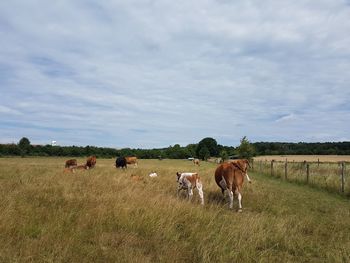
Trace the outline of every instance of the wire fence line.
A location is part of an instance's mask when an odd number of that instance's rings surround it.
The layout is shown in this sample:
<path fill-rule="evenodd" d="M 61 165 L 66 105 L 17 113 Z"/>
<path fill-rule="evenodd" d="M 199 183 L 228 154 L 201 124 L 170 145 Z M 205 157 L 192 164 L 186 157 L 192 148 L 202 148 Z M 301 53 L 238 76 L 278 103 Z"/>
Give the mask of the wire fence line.
<path fill-rule="evenodd" d="M 270 160 L 272 161 L 253 160 L 252 165 L 252 170 L 255 172 L 264 174 L 283 179 L 287 181 L 307 184 L 311 186 L 328 190 L 326 191 L 337 192 L 350 198 L 350 183 L 348 179 L 349 176 L 347 168 L 350 163 L 348 162 L 337 162 L 339 163 L 323 162 L 318 161 L 316 162 L 289 162 L 288 160 L 282 161 Z"/>

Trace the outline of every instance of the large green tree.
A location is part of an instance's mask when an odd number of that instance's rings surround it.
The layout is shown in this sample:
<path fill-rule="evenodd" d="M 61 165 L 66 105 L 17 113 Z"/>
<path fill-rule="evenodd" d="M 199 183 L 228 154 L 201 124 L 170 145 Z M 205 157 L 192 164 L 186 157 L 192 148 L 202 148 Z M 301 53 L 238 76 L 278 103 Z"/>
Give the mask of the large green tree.
<path fill-rule="evenodd" d="M 196 150 L 196 155 L 200 158 L 202 158 L 199 153 L 202 151 L 202 153 L 204 152 L 202 149 L 202 148 L 206 148 L 208 151 L 210 156 L 217 156 L 219 155 L 219 151 L 217 142 L 215 139 L 208 137 L 207 137 L 203 139 L 198 143 Z"/>

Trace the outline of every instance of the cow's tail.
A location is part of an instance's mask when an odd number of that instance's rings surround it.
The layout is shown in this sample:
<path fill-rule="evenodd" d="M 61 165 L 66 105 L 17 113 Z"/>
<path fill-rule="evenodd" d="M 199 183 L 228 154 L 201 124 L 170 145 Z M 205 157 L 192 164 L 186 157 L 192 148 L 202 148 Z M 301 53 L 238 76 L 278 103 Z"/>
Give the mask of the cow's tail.
<path fill-rule="evenodd" d="M 245 173 L 247 179 L 250 184 L 252 182 L 250 178 L 249 177 L 248 173 Z"/>

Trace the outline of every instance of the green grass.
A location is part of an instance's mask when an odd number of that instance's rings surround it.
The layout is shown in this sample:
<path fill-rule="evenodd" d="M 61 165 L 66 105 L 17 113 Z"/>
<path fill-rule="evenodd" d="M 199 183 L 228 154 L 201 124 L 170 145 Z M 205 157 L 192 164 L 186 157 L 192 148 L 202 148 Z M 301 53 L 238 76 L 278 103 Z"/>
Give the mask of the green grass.
<path fill-rule="evenodd" d="M 253 180 L 253 184 L 245 184 L 243 195 L 243 213 L 237 213 L 237 200 L 235 199 L 235 210 L 229 210 L 227 202 L 222 200 L 221 192 L 213 180 L 215 164 L 202 162 L 200 167 L 196 167 L 190 162 L 182 160 L 140 160 L 138 168 L 130 168 L 126 171 L 114 168 L 114 159 L 98 159 L 95 169 L 84 171 L 78 171 L 74 174 L 63 173 L 64 158 L 5 158 L 0 160 L 0 262 L 350 262 L 350 203 L 348 199 L 324 191 L 290 183 L 256 173 L 249 173 Z M 194 192 L 193 202 L 189 203 L 183 195 L 177 200 L 176 193 L 176 171 L 198 171 L 204 183 L 205 207 L 199 204 L 198 192 Z M 131 178 L 131 174 L 140 176 L 143 180 L 135 182 Z M 156 171 L 159 176 L 155 178 L 147 177 L 151 171 Z M 79 164 L 85 160 L 79 159 Z"/>
<path fill-rule="evenodd" d="M 302 162 L 288 162 L 287 171 L 287 181 L 294 182 L 304 184 L 306 183 L 311 187 L 323 189 L 330 192 L 337 193 L 341 193 L 341 178 L 340 176 L 341 172 L 340 163 L 330 163 L 332 162 L 318 164 L 314 162 L 315 163 L 308 163 L 309 167 L 309 181 L 307 182 L 307 169 L 306 165 Z M 262 173 L 267 175 L 271 175 L 271 162 L 260 161 L 256 161 L 254 166 L 255 172 Z M 279 178 L 285 179 L 285 162 L 274 162 L 273 167 L 273 176 Z M 346 179 L 349 177 L 349 173 L 348 169 L 349 163 L 345 163 L 344 175 L 345 179 L 344 188 L 344 195 L 350 198 L 350 181 Z"/>

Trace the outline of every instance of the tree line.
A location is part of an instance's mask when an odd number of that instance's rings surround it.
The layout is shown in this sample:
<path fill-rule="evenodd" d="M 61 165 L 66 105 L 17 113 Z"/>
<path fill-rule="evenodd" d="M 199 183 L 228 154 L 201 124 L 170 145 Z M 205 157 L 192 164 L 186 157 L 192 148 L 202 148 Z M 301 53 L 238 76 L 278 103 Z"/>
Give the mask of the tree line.
<path fill-rule="evenodd" d="M 111 158 L 119 156 L 136 156 L 142 159 L 162 159 L 166 158 L 173 159 L 181 159 L 193 157 L 205 160 L 211 157 L 220 157 L 225 160 L 231 158 L 250 158 L 257 155 L 287 155 L 294 154 L 298 155 L 305 154 L 327 154 L 350 155 L 350 142 L 305 143 L 260 142 L 250 143 L 246 137 L 241 138 L 239 147 L 225 146 L 218 144 L 216 140 L 210 137 L 204 138 L 198 143 L 181 146 L 178 144 L 164 148 L 146 149 L 136 149 L 128 148 L 118 149 L 102 147 L 88 146 L 63 146 L 41 145 L 32 145 L 28 138 L 24 137 L 16 144 L 0 144 L 0 156 L 69 156 L 82 157 L 92 155 L 102 158 Z"/>

